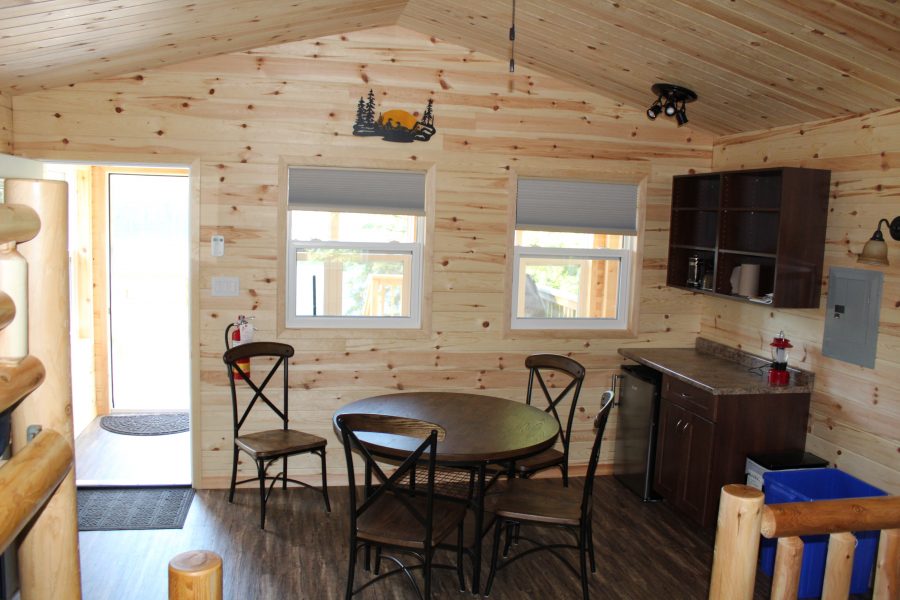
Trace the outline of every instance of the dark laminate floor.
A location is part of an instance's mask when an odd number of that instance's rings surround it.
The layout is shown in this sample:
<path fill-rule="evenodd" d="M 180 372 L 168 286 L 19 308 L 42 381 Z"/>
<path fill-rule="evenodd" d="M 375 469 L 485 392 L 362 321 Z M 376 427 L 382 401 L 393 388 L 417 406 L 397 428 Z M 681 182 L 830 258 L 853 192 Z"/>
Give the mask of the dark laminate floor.
<path fill-rule="evenodd" d="M 320 495 L 304 489 L 276 490 L 270 500 L 266 532 L 258 529 L 257 495 L 251 491 L 239 491 L 233 506 L 227 503 L 227 490 L 198 490 L 183 530 L 88 532 L 80 533 L 83 591 L 85 599 L 159 599 L 167 597 L 167 561 L 182 551 L 207 548 L 222 555 L 224 563 L 224 590 L 226 599 L 329 599 L 342 597 L 348 549 L 347 488 L 332 489 L 333 513 L 326 515 Z M 590 577 L 592 598 L 689 600 L 706 598 L 712 553 L 713 534 L 697 530 L 662 504 L 644 504 L 611 477 L 599 477 L 595 490 L 595 527 L 598 572 Z M 491 598 L 499 599 L 580 598 L 578 579 L 547 555 L 532 555 L 499 574 Z M 416 597 L 407 581 L 396 576 L 367 589 L 359 598 L 378 599 L 403 599 Z M 471 594 L 458 592 L 453 572 L 437 570 L 434 579 L 436 598 L 472 598 Z M 357 582 L 365 581 L 367 573 L 357 572 Z M 560 532 L 545 529 L 546 535 L 559 536 Z M 580 487 L 582 481 L 575 479 L 571 485 Z M 768 595 L 757 590 L 758 600 Z"/>

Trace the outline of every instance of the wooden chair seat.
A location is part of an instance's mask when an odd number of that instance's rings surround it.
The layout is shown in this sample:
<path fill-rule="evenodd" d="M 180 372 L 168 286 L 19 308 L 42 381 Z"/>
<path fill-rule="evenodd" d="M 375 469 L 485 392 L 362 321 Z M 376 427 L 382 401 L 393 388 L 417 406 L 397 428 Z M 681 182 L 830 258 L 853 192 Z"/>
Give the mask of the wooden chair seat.
<path fill-rule="evenodd" d="M 523 459 L 517 460 L 515 464 L 515 472 L 520 475 L 524 476 L 550 467 L 562 465 L 565 460 L 564 454 L 560 451 L 554 448 L 550 448 L 536 455 Z"/>
<path fill-rule="evenodd" d="M 325 438 L 304 432 L 288 429 L 290 430 L 267 430 L 239 436 L 235 440 L 235 444 L 254 458 L 265 458 L 278 457 L 288 454 L 307 452 L 312 450 L 325 448 L 327 443 Z"/>
<path fill-rule="evenodd" d="M 555 481 L 544 479 L 511 479 L 501 494 L 489 497 L 490 509 L 496 516 L 514 520 L 561 525 L 578 525 L 581 514 L 582 492 L 571 488 L 563 488 Z"/>
<path fill-rule="evenodd" d="M 484 594 L 489 597 L 496 574 L 506 567 L 538 550 L 546 550 L 559 559 L 580 578 L 583 600 L 589 600 L 588 562 L 592 573 L 596 571 L 592 526 L 593 502 L 592 495 L 603 435 L 613 402 L 614 391 L 603 392 L 601 400 L 602 404 L 595 421 L 595 433 L 583 489 L 580 493 L 566 487 L 560 487 L 551 480 L 540 480 L 512 478 L 496 493 L 486 497 L 486 508 L 494 512 L 496 518 L 490 572 Z M 548 543 L 520 536 L 520 527 L 533 524 L 559 526 L 576 533 L 577 544 Z M 564 548 L 577 550 L 580 569 L 576 569 L 557 551 Z M 513 542 L 518 540 L 530 542 L 534 546 L 511 556 L 510 551 Z M 498 564 L 501 535 L 506 531 L 506 545 L 503 553 L 505 560 L 503 565 Z"/>
<path fill-rule="evenodd" d="M 439 424 L 392 415 L 352 413 L 338 415 L 335 420 L 341 434 L 348 471 L 350 520 L 350 552 L 345 600 L 360 592 L 383 578 L 404 573 L 414 585 L 420 599 L 431 600 L 432 568 L 455 568 L 460 590 L 464 590 L 463 557 L 464 523 L 467 505 L 455 499 L 437 498 L 435 491 L 436 451 L 438 440 L 445 439 L 446 431 Z M 357 434 L 401 436 L 424 440 L 402 460 L 389 477 L 367 445 L 360 440 Z M 383 547 L 397 549 L 403 554 L 411 554 L 419 560 L 423 575 L 423 589 L 419 588 L 406 565 L 394 556 L 387 557 L 399 567 L 383 573 L 379 572 Z M 375 549 L 375 577 L 358 588 L 354 587 L 356 563 L 359 549 L 366 548 L 366 570 L 372 545 Z M 443 540 L 455 529 L 456 534 L 456 566 L 433 564 L 434 553 Z M 365 469 L 363 498 L 358 498 L 355 462 L 357 453 L 363 458 Z"/>
<path fill-rule="evenodd" d="M 289 395 L 288 364 L 295 351 L 290 345 L 276 342 L 250 342 L 226 350 L 222 357 L 227 369 L 231 392 L 234 442 L 229 502 L 233 502 L 236 486 L 248 483 L 257 483 L 260 497 L 260 528 L 265 529 L 267 499 L 278 481 L 284 490 L 289 483 L 317 490 L 322 493 L 327 513 L 331 511 L 327 488 L 326 438 L 289 428 Z M 289 475 L 288 458 L 306 452 L 320 458 L 322 485 L 320 489 Z M 282 428 L 243 433 L 243 427 L 249 428 L 248 417 L 255 407 L 274 413 L 281 422 Z M 256 465 L 256 476 L 238 481 L 239 453 L 242 451 L 249 455 Z M 268 468 L 280 459 L 281 472 L 270 476 Z M 273 390 L 277 385 L 276 373 L 281 369 L 281 390 Z M 239 387 L 241 396 L 246 398 L 239 402 Z M 276 395 L 280 391 L 280 403 Z M 274 381 L 273 385 L 267 390 L 267 386 Z M 229 337 L 226 329 L 226 343 Z"/>
<path fill-rule="evenodd" d="M 384 497 L 374 504 L 370 509 L 360 516 L 357 522 L 358 539 L 375 543 L 420 550 L 424 549 L 425 529 L 424 525 L 410 518 L 410 511 L 392 498 Z M 454 532 L 465 515 L 466 509 L 462 503 L 434 499 L 433 507 L 432 546 L 437 546 L 450 534 Z M 411 503 L 424 513 L 426 501 L 424 496 L 410 497 Z"/>
<path fill-rule="evenodd" d="M 536 388 L 540 390 L 546 404 L 544 411 L 554 416 L 560 427 L 559 440 L 562 446 L 562 451 L 551 448 L 532 457 L 516 461 L 512 472 L 522 477 L 529 477 L 539 471 L 551 467 L 559 467 L 562 471 L 564 487 L 568 487 L 568 455 L 573 421 L 586 371 L 582 365 L 570 357 L 553 354 L 534 354 L 526 358 L 525 364 L 529 371 L 529 377 L 525 403 L 532 406 Z M 570 403 L 567 418 L 563 421 L 559 411 L 567 397 Z"/>

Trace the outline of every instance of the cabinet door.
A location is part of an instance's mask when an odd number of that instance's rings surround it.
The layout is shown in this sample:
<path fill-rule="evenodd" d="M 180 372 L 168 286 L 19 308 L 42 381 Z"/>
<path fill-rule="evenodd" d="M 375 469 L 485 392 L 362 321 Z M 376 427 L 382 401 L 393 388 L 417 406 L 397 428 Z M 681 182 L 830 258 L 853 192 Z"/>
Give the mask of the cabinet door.
<path fill-rule="evenodd" d="M 654 488 L 657 493 L 677 505 L 681 490 L 682 472 L 684 468 L 686 457 L 681 429 L 685 426 L 687 415 L 685 410 L 663 399 L 660 404 L 659 429 L 657 444 L 657 451 L 654 476 Z"/>
<path fill-rule="evenodd" d="M 686 424 L 679 430 L 682 442 L 685 447 L 686 462 L 683 466 L 684 470 L 684 477 L 683 486 L 680 496 L 680 507 L 686 513 L 702 523 L 706 523 L 706 514 L 709 501 L 709 492 L 710 470 L 714 431 L 714 424 L 707 420 L 694 414 L 688 413 Z"/>

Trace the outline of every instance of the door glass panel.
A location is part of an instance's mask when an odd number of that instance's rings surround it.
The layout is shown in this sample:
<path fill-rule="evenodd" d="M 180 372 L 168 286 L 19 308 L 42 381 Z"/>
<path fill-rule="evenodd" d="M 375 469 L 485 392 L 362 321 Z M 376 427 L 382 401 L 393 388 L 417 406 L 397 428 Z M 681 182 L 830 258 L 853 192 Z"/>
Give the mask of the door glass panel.
<path fill-rule="evenodd" d="M 189 327 L 189 178 L 185 176 L 111 173 L 109 179 L 110 351 L 113 408 L 135 410 L 188 409 L 190 388 Z"/>

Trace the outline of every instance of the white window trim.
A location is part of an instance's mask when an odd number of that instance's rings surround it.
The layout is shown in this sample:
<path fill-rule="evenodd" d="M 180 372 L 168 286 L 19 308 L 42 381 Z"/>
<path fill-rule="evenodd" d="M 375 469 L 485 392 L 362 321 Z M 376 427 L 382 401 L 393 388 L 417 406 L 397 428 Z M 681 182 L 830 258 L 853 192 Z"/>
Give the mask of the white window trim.
<path fill-rule="evenodd" d="M 285 327 L 290 329 L 297 328 L 414 329 L 421 327 L 423 270 L 422 265 L 425 217 L 416 217 L 416 243 L 392 243 L 302 240 L 290 240 L 292 211 L 298 209 L 289 207 L 287 223 L 287 258 L 286 262 L 287 276 Z M 411 254 L 410 293 L 410 316 L 295 316 L 296 296 L 296 257 L 298 248 L 341 249 L 355 249 L 393 253 L 402 252 Z"/>
<path fill-rule="evenodd" d="M 624 243 L 626 247 L 622 249 L 593 248 L 589 249 L 551 248 L 514 246 L 513 259 L 512 303 L 510 328 L 518 330 L 539 330 L 552 329 L 575 330 L 627 330 L 633 300 L 631 292 L 633 246 L 635 237 L 627 236 Z M 523 257 L 544 258 L 564 258 L 602 260 L 620 260 L 618 284 L 618 313 L 615 319 L 603 318 L 526 318 L 518 317 L 518 298 L 520 262 Z"/>

